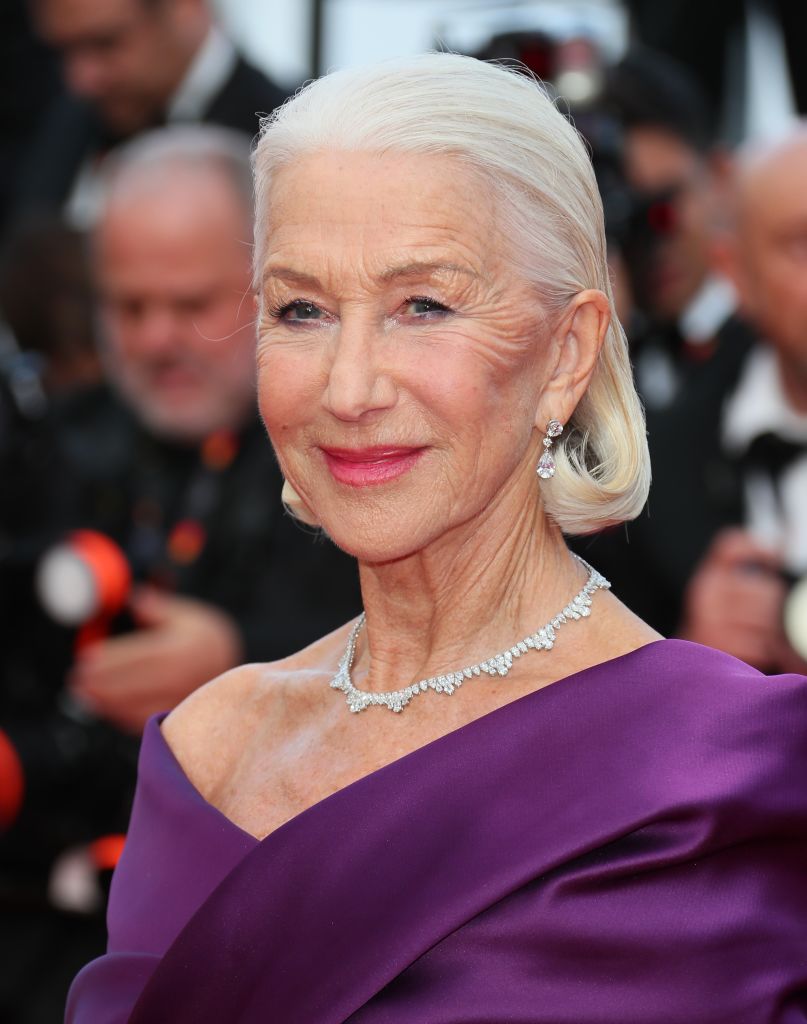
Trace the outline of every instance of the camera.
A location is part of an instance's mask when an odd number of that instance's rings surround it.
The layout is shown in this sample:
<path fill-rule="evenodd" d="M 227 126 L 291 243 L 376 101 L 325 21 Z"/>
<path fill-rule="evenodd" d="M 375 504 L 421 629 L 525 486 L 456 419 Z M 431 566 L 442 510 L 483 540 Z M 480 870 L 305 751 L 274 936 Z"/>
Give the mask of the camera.
<path fill-rule="evenodd" d="M 785 634 L 790 644 L 800 657 L 807 660 L 807 573 L 793 583 L 785 600 L 783 622 Z"/>

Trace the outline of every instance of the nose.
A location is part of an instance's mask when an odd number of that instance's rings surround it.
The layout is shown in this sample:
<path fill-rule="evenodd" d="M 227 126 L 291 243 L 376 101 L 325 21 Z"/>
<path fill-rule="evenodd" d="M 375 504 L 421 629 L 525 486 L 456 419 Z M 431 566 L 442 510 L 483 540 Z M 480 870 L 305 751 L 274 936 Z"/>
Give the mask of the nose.
<path fill-rule="evenodd" d="M 65 54 L 63 61 L 63 72 L 70 91 L 87 99 L 97 99 L 105 91 L 106 75 L 103 62 L 91 54 L 78 51 Z"/>
<path fill-rule="evenodd" d="M 144 355 L 159 356 L 168 353 L 176 355 L 182 347 L 182 327 L 177 316 L 169 308 L 155 307 L 142 311 L 137 323 L 132 325 L 131 336 L 136 348 Z"/>
<path fill-rule="evenodd" d="M 329 367 L 327 384 L 323 399 L 325 407 L 338 419 L 346 421 L 356 421 L 375 411 L 379 411 L 393 407 L 397 401 L 397 389 L 392 375 L 379 364 L 378 340 L 371 325 L 346 325 L 344 321 L 333 343 L 334 348 Z"/>

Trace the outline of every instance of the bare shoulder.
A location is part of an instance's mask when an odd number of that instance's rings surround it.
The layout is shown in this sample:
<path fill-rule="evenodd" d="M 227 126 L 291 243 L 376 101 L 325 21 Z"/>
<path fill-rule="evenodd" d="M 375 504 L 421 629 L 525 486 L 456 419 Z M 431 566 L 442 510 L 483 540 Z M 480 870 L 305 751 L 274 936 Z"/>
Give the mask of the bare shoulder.
<path fill-rule="evenodd" d="M 211 788 L 215 779 L 225 775 L 238 761 L 254 735 L 281 721 L 286 729 L 323 693 L 322 688 L 310 684 L 333 672 L 344 645 L 349 623 L 290 657 L 273 662 L 242 665 L 223 674 L 196 690 L 177 706 L 162 723 L 161 730 L 168 745 L 192 781 L 203 791 Z"/>
<path fill-rule="evenodd" d="M 182 765 L 191 769 L 207 750 L 214 749 L 224 753 L 231 744 L 233 724 L 238 728 L 243 725 L 244 712 L 251 702 L 256 688 L 266 673 L 270 673 L 281 663 L 243 665 L 226 672 L 193 692 L 174 709 L 162 723 L 161 730 L 166 741 Z"/>

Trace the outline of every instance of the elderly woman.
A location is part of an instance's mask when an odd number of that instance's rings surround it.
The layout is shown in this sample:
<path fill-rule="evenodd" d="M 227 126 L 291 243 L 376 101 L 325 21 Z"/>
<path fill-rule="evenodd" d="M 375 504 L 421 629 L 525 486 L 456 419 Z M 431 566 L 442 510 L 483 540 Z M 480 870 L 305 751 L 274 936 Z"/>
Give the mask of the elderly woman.
<path fill-rule="evenodd" d="M 534 82 L 504 68 L 437 53 L 336 74 L 311 84 L 266 124 L 256 153 L 260 406 L 287 483 L 287 503 L 360 561 L 364 615 L 286 661 L 237 669 L 200 690 L 145 735 L 131 831 L 110 899 L 110 953 L 81 972 L 67 1011 L 71 1022 L 281 1022 L 285 1024 L 426 1024 L 520 1021 L 547 1024 L 753 1024 L 804 1021 L 807 996 L 807 687 L 800 677 L 767 678 L 722 653 L 658 636 L 607 592 L 607 580 L 569 553 L 562 535 L 589 532 L 633 517 L 645 501 L 649 476 L 642 413 L 633 389 L 623 333 L 612 312 L 600 204 L 587 154 L 575 132 Z"/>

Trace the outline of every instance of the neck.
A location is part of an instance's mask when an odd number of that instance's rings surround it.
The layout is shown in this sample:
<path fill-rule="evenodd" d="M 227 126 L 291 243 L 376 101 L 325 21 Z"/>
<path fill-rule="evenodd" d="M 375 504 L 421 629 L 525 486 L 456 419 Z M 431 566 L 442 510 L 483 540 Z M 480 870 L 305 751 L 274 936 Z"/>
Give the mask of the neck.
<path fill-rule="evenodd" d="M 212 26 L 212 19 L 207 11 L 200 6 L 194 17 L 184 25 L 182 35 L 177 41 L 177 60 L 168 86 L 169 90 L 165 99 L 168 103 L 184 80 L 204 43 Z"/>
<path fill-rule="evenodd" d="M 792 410 L 802 415 L 807 414 L 807 362 L 804 358 L 791 360 L 785 352 L 777 351 L 777 359 L 781 384 L 788 403 Z"/>
<path fill-rule="evenodd" d="M 364 689 L 393 690 L 438 672 L 453 670 L 496 653 L 544 625 L 583 586 L 585 571 L 572 559 L 558 527 L 546 518 L 538 494 L 538 484 L 530 481 L 532 497 L 525 501 L 500 500 L 470 521 L 448 532 L 427 548 L 392 563 L 359 565 L 367 624 L 365 650 L 358 656 L 354 681 Z"/>

